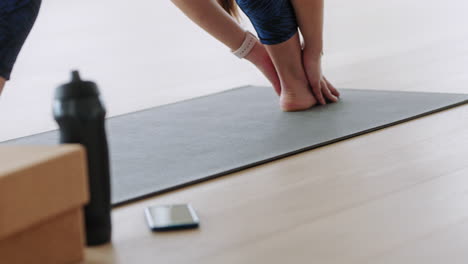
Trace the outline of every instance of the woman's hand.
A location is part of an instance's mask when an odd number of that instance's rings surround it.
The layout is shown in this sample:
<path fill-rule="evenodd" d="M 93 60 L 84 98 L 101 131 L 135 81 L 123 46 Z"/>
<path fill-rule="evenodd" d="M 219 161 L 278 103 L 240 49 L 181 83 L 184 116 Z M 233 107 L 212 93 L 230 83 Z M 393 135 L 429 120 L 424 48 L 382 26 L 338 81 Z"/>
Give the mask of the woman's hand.
<path fill-rule="evenodd" d="M 337 102 L 340 95 L 336 88 L 325 78 L 322 73 L 321 60 L 322 55 L 321 52 L 317 53 L 311 53 L 304 49 L 303 54 L 303 63 L 306 74 L 313 93 L 318 102 L 323 105 L 326 104 L 326 100 L 333 102 Z"/>
<path fill-rule="evenodd" d="M 281 93 L 281 86 L 279 77 L 275 67 L 270 57 L 263 44 L 262 45 L 258 40 L 254 47 L 251 51 L 245 58 L 255 65 L 265 76 L 269 80 L 273 86 L 277 94 L 280 95 Z"/>

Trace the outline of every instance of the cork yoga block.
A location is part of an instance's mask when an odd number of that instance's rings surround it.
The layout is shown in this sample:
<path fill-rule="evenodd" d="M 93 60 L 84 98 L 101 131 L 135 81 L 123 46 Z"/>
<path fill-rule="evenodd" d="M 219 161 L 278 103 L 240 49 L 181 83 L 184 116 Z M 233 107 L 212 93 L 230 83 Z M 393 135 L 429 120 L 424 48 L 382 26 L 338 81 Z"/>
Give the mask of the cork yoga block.
<path fill-rule="evenodd" d="M 83 259 L 83 247 L 84 243 L 83 228 L 83 217 L 81 209 L 76 209 L 65 213 L 36 226 L 25 230 L 7 239 L 0 241 L 0 256 L 5 263 L 77 263 Z"/>
<path fill-rule="evenodd" d="M 28 263 L 77 263 L 83 259 L 84 245 L 84 230 L 83 207 L 88 200 L 88 192 L 85 155 L 84 149 L 77 145 L 47 146 L 18 146 L 0 145 L 0 249 L 1 263 L 17 264 Z"/>

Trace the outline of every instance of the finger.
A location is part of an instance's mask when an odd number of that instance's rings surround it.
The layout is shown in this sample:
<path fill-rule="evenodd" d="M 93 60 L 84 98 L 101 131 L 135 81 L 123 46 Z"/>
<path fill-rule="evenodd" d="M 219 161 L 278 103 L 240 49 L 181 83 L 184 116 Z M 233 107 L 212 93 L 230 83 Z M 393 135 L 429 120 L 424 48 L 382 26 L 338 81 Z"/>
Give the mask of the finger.
<path fill-rule="evenodd" d="M 268 66 L 257 66 L 267 79 L 269 80 L 278 96 L 282 95 L 281 94 L 281 86 L 279 77 L 277 73 L 276 69 L 271 61 L 271 59 L 267 65 Z"/>
<path fill-rule="evenodd" d="M 339 91 L 324 77 L 325 80 L 329 89 L 333 95 L 335 95 L 337 97 L 341 96 L 340 95 Z"/>
<path fill-rule="evenodd" d="M 326 81 L 323 78 L 322 80 L 322 91 L 326 98 L 331 101 L 333 102 L 337 102 L 338 100 L 338 98 L 333 95 L 327 85 Z"/>
<path fill-rule="evenodd" d="M 281 86 L 278 82 L 278 84 L 274 84 L 273 86 L 275 91 L 278 96 L 281 96 Z"/>
<path fill-rule="evenodd" d="M 271 72 L 265 71 L 264 74 L 270 82 L 272 85 L 277 95 L 280 96 L 281 94 L 281 84 L 279 79 L 276 73 L 277 72 Z"/>
<path fill-rule="evenodd" d="M 320 81 L 315 83 L 312 86 L 312 91 L 315 97 L 319 102 L 319 103 L 323 105 L 327 103 L 326 102 L 323 96 Z"/>
<path fill-rule="evenodd" d="M 278 77 L 275 78 L 273 77 L 269 78 L 268 78 L 271 83 L 272 84 L 275 91 L 278 96 L 281 96 L 281 90 L 282 90 L 280 81 Z"/>
<path fill-rule="evenodd" d="M 337 97 L 340 97 L 340 93 L 339 92 L 332 84 L 327 81 L 327 85 L 332 94 Z"/>

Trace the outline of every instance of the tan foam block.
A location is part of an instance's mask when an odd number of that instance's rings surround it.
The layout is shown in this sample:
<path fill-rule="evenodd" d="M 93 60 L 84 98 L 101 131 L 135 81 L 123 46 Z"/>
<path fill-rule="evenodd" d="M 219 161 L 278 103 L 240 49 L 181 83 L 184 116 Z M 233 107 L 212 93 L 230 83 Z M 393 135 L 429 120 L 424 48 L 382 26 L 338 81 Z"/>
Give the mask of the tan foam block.
<path fill-rule="evenodd" d="M 60 146 L 0 146 L 0 239 L 25 229 L 54 216 L 81 206 L 87 202 L 88 198 L 86 167 L 84 148 L 76 145 Z"/>
<path fill-rule="evenodd" d="M 82 209 L 88 200 L 88 191 L 86 158 L 84 149 L 78 145 L 42 146 L 26 146 L 0 145 L 0 249 L 1 263 L 15 264 L 20 263 L 72 263 L 83 259 L 84 243 L 84 230 Z"/>
<path fill-rule="evenodd" d="M 77 263 L 83 259 L 84 246 L 83 221 L 82 209 L 75 209 L 70 212 L 65 213 L 36 226 L 16 234 L 4 240 L 0 241 L 0 255 L 3 263 L 17 264 L 44 263 Z"/>

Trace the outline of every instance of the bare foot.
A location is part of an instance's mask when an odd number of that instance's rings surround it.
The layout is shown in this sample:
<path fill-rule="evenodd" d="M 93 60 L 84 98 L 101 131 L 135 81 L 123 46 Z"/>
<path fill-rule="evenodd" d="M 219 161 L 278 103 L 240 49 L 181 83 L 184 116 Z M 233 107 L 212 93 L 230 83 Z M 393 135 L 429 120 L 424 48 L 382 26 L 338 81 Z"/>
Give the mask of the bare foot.
<path fill-rule="evenodd" d="M 285 77 L 281 82 L 282 92 L 280 98 L 280 105 L 282 110 L 286 112 L 300 111 L 308 109 L 315 105 L 317 102 L 311 91 L 310 91 L 307 79 L 297 79 L 289 78 Z"/>
<path fill-rule="evenodd" d="M 302 51 L 299 39 L 299 34 L 297 33 L 288 40 L 279 44 L 265 46 L 275 67 L 279 77 L 281 86 L 280 105 L 282 110 L 287 112 L 294 111 L 299 111 L 308 109 L 317 103 L 312 92 L 309 88 L 309 83 L 302 62 Z"/>

